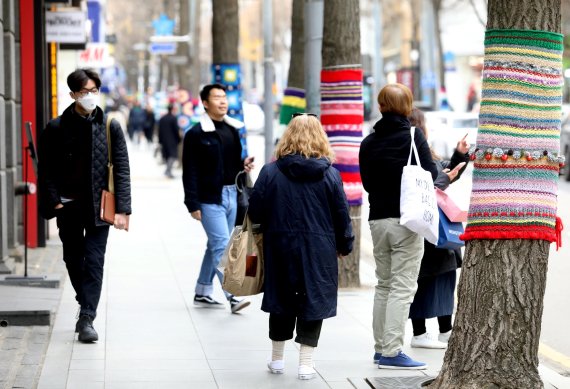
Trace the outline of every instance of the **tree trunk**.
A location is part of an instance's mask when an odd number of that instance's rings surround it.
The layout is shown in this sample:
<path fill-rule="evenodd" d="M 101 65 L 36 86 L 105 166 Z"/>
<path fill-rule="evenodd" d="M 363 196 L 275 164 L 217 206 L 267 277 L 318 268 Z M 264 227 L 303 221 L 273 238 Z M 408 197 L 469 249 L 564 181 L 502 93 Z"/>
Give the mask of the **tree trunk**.
<path fill-rule="evenodd" d="M 293 87 L 301 89 L 304 89 L 304 6 L 304 0 L 293 0 L 292 11 L 292 21 L 291 25 L 292 35 L 291 39 L 290 62 L 287 83 L 288 87 Z"/>
<path fill-rule="evenodd" d="M 360 25 L 359 0 L 326 0 L 324 3 L 324 21 L 322 55 L 322 63 L 324 68 L 340 65 L 345 65 L 354 64 L 356 68 L 360 68 L 361 59 L 360 42 Z"/>
<path fill-rule="evenodd" d="M 436 46 L 438 62 L 438 71 L 439 75 L 440 87 L 446 90 L 445 77 L 445 67 L 441 34 L 440 16 L 442 5 L 442 0 L 432 0 L 433 7 L 434 21 L 434 26 L 436 41 Z"/>
<path fill-rule="evenodd" d="M 238 51 L 239 33 L 238 0 L 212 0 L 213 12 L 212 28 L 213 48 L 213 56 L 212 58 L 213 64 L 234 63 L 239 63 Z"/>
<path fill-rule="evenodd" d="M 358 0 L 325 0 L 324 5 L 324 19 L 322 53 L 322 59 L 323 69 L 338 67 L 345 69 L 361 69 L 360 28 L 360 9 Z M 360 253 L 360 245 L 361 205 L 350 206 L 350 212 L 355 239 L 355 243 L 351 254 L 339 261 L 339 287 L 360 287 L 359 269 Z"/>
<path fill-rule="evenodd" d="M 430 388 L 459 388 L 463 389 L 488 388 L 544 388 L 537 370 L 538 364 L 538 352 L 549 249 L 549 241 L 506 238 L 502 240 L 491 239 L 487 240 L 479 239 L 467 241 L 464 262 L 458 289 L 458 306 L 453 331 L 445 357 L 442 370 Z M 515 3 L 508 0 L 490 0 L 488 6 L 488 29 L 540 30 L 560 32 L 560 0 L 522 0 Z M 478 179 L 474 171 L 474 187 Z"/>
<path fill-rule="evenodd" d="M 430 388 L 451 388 L 472 389 L 479 388 L 543 388 L 537 369 L 538 363 L 537 352 L 539 343 L 548 258 L 549 242 L 536 240 L 476 240 L 467 242 L 464 261 L 458 291 L 458 307 L 452 335 L 440 374 Z"/>

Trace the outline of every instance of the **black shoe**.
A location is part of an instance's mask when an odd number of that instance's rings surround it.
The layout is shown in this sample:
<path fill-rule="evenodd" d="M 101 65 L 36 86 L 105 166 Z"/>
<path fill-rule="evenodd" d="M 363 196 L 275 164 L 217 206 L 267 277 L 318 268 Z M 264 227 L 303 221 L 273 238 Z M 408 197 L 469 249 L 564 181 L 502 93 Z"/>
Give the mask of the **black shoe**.
<path fill-rule="evenodd" d="M 229 301 L 232 313 L 236 313 L 246 307 L 250 305 L 250 301 L 245 299 L 240 300 L 233 296 L 229 299 Z"/>
<path fill-rule="evenodd" d="M 76 325 L 76 331 L 79 333 L 78 338 L 79 342 L 88 343 L 94 342 L 98 340 L 98 335 L 96 331 L 93 326 L 93 318 L 88 315 L 81 315 Z"/>
<path fill-rule="evenodd" d="M 194 305 L 200 306 L 208 308 L 223 308 L 224 306 L 219 302 L 215 300 L 210 296 L 198 295 L 197 293 L 194 298 Z"/>

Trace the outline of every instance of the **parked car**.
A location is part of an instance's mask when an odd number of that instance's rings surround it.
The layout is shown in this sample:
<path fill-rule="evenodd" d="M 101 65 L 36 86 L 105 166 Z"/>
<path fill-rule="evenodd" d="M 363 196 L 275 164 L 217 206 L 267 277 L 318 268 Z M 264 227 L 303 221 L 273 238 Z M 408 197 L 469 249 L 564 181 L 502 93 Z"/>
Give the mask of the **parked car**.
<path fill-rule="evenodd" d="M 245 101 L 242 104 L 245 126 L 248 131 L 253 132 L 263 132 L 265 125 L 265 117 L 263 109 L 258 105 L 249 103 Z"/>
<path fill-rule="evenodd" d="M 426 122 L 426 126 L 428 130 L 428 140 L 433 150 L 444 159 L 449 159 L 452 155 L 459 140 L 467 134 L 467 140 L 471 145 L 475 144 L 476 140 L 478 125 L 478 115 L 475 113 L 463 113 L 448 111 L 434 111 L 432 112 L 425 112 Z"/>

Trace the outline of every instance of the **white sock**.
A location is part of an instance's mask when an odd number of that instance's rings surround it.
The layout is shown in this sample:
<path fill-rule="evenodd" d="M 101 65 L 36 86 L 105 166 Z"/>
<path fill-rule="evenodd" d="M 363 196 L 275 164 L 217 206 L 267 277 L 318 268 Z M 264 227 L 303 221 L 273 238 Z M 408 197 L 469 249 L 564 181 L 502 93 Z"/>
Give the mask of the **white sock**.
<path fill-rule="evenodd" d="M 285 359 L 284 358 L 284 351 L 285 341 L 272 341 L 272 361 L 281 360 Z"/>
<path fill-rule="evenodd" d="M 299 361 L 299 365 L 311 367 L 313 367 L 313 355 L 314 347 L 309 346 L 301 343 L 300 348 Z"/>

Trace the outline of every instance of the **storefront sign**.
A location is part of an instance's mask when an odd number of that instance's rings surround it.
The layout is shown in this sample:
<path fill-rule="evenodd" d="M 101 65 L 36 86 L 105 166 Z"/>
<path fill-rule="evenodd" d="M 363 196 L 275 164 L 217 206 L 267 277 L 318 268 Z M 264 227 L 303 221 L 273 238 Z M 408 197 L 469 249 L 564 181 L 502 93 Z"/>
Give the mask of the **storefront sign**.
<path fill-rule="evenodd" d="M 47 11 L 46 14 L 46 42 L 69 43 L 85 43 L 86 39 L 85 22 L 86 17 L 84 12 L 78 11 L 52 12 Z"/>

